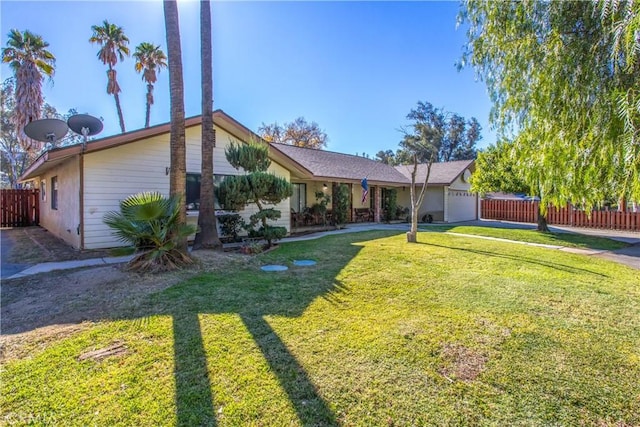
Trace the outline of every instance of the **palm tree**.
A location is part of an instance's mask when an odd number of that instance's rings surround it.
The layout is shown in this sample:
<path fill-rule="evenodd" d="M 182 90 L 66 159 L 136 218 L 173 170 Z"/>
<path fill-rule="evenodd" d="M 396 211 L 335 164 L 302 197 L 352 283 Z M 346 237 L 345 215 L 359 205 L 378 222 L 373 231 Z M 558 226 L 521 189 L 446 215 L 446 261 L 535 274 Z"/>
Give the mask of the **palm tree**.
<path fill-rule="evenodd" d="M 147 83 L 146 106 L 145 126 L 147 129 L 150 125 L 150 110 L 151 106 L 154 102 L 153 94 L 154 84 L 157 80 L 156 72 L 167 67 L 167 57 L 160 47 L 147 42 L 142 42 L 137 46 L 133 56 L 136 60 L 135 67 L 136 72 L 142 73 L 142 79 Z"/>
<path fill-rule="evenodd" d="M 213 87 L 212 54 L 211 11 L 209 0 L 202 0 L 200 14 L 201 38 L 201 70 L 202 92 L 202 122 L 201 145 L 201 176 L 200 201 L 198 221 L 199 231 L 195 238 L 194 249 L 203 248 L 218 248 L 222 246 L 218 236 L 214 202 L 214 185 L 213 154 L 215 143 L 215 138 L 213 118 Z"/>
<path fill-rule="evenodd" d="M 113 211 L 106 213 L 103 220 L 107 226 L 114 230 L 116 236 L 122 241 L 130 245 L 127 251 L 133 250 L 136 254 L 129 264 L 130 269 L 137 271 L 160 271 L 177 269 L 193 262 L 185 253 L 176 248 L 177 239 L 184 238 L 195 232 L 195 226 L 186 225 L 178 222 L 179 210 L 183 203 L 179 197 L 173 197 L 167 198 L 159 193 L 146 192 L 130 196 L 120 203 L 120 211 Z"/>
<path fill-rule="evenodd" d="M 115 100 L 121 131 L 125 133 L 125 125 L 119 98 L 119 94 L 121 90 L 117 81 L 116 72 L 113 67 L 117 64 L 118 60 L 123 61 L 125 56 L 129 56 L 130 52 L 128 46 L 129 40 L 122 28 L 105 20 L 101 26 L 96 25 L 92 26 L 93 34 L 89 41 L 99 45 L 100 49 L 97 55 L 100 61 L 108 66 L 107 76 L 108 78 L 107 93 L 113 95 Z"/>
<path fill-rule="evenodd" d="M 182 202 L 180 209 L 178 221 L 182 224 L 186 224 L 186 206 L 184 202 L 186 189 L 186 160 L 184 92 L 178 11 L 176 0 L 164 0 L 164 7 L 165 25 L 168 54 L 168 64 L 170 88 L 170 196 L 180 195 Z M 186 237 L 178 240 L 178 248 L 186 253 L 187 247 Z"/>
<path fill-rule="evenodd" d="M 18 132 L 18 138 L 23 149 L 28 153 L 32 153 L 35 148 L 40 148 L 40 143 L 32 140 L 24 134 L 24 126 L 32 121 L 40 118 L 44 100 L 42 94 L 42 81 L 45 75 L 52 79 L 55 69 L 55 56 L 46 49 L 49 45 L 42 37 L 27 30 L 22 33 L 13 28 L 8 35 L 7 47 L 2 49 L 2 61 L 9 64 L 13 71 L 16 85 L 15 94 L 16 105 L 13 114 L 13 122 Z"/>

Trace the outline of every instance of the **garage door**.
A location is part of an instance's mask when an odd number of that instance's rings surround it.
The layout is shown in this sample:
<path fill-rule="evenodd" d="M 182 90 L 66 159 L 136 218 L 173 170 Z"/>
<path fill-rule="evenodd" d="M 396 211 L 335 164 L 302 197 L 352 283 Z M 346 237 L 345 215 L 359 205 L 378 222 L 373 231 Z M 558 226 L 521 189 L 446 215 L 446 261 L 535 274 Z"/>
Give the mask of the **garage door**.
<path fill-rule="evenodd" d="M 468 221 L 477 219 L 476 213 L 477 211 L 477 199 L 475 194 L 459 190 L 448 190 L 448 210 L 447 221 L 451 222 Z"/>

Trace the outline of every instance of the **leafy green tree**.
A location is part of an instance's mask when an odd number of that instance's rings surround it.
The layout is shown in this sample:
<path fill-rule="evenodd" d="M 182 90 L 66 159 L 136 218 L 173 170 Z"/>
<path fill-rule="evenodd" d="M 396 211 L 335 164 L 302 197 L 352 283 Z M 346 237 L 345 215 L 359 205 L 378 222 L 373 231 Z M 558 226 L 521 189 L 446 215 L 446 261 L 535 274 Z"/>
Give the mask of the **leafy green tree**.
<path fill-rule="evenodd" d="M 332 216 L 336 226 L 339 230 L 347 222 L 350 202 L 350 194 L 349 187 L 345 184 L 339 184 L 333 187 L 332 214 Z"/>
<path fill-rule="evenodd" d="M 281 217 L 281 212 L 275 209 L 266 207 L 266 205 L 275 205 L 292 196 L 293 192 L 291 184 L 285 179 L 267 172 L 271 162 L 268 157 L 268 145 L 252 141 L 247 144 L 232 142 L 225 150 L 226 158 L 233 167 L 239 170 L 244 170 L 247 174 L 226 177 L 218 187 L 217 194 L 220 204 L 226 209 L 237 211 L 244 209 L 248 204 L 254 203 L 259 211 L 250 216 L 250 235 L 263 238 L 267 241 L 268 246 L 271 247 L 273 241 L 286 236 L 286 228 L 270 225 L 267 221 L 275 221 Z M 261 226 L 257 231 L 254 227 L 260 222 Z"/>
<path fill-rule="evenodd" d="M 483 195 L 490 192 L 499 191 L 509 193 L 522 193 L 535 194 L 536 188 L 532 191 L 527 185 L 523 178 L 517 165 L 515 148 L 513 144 L 506 141 L 498 141 L 495 145 L 491 145 L 479 152 L 475 163 L 476 169 L 472 175 L 470 180 L 471 184 L 471 191 L 479 193 Z"/>
<path fill-rule="evenodd" d="M 451 113 L 440 110 L 440 116 L 437 124 L 442 134 L 441 141 L 436 154 L 435 162 L 443 162 L 474 159 L 477 153 L 476 144 L 481 138 L 481 127 L 477 120 L 473 117 L 468 120 L 456 113 Z M 397 164 L 402 164 L 411 163 L 411 152 L 405 153 L 401 149 L 395 154 L 395 160 Z"/>
<path fill-rule="evenodd" d="M 213 88 L 211 14 L 210 1 L 204 0 L 200 2 L 201 56 L 202 106 L 201 149 L 201 176 L 200 199 L 198 222 L 199 230 L 196 235 L 193 247 L 194 249 L 205 248 L 212 249 L 221 248 L 222 245 L 219 238 L 217 228 L 217 219 L 215 213 L 213 152 L 215 144 L 215 132 L 213 118 Z"/>
<path fill-rule="evenodd" d="M 385 164 L 391 165 L 395 165 L 395 153 L 391 150 L 380 150 L 375 156 L 377 161 L 378 161 Z"/>
<path fill-rule="evenodd" d="M 263 123 L 258 130 L 261 136 L 265 141 L 292 145 L 302 147 L 317 149 L 325 148 L 328 141 L 328 136 L 319 126 L 316 122 L 308 123 L 303 117 L 299 117 L 292 122 L 284 124 L 284 126 L 280 126 L 277 122 L 272 124 L 267 125 Z"/>
<path fill-rule="evenodd" d="M 12 122 L 23 151 L 27 153 L 31 159 L 41 147 L 41 143 L 30 139 L 24 133 L 24 127 L 32 121 L 40 119 L 44 100 L 42 93 L 42 82 L 45 76 L 52 78 L 55 71 L 55 56 L 46 48 L 50 45 L 42 39 L 42 37 L 27 30 L 23 32 L 13 29 L 8 33 L 7 47 L 2 49 L 2 62 L 9 63 L 15 78 L 15 103 L 12 116 Z"/>
<path fill-rule="evenodd" d="M 121 131 L 125 133 L 125 125 L 119 97 L 121 90 L 117 80 L 117 71 L 113 68 L 119 61 L 123 61 L 125 56 L 129 56 L 129 39 L 124 33 L 123 28 L 104 20 L 102 25 L 92 25 L 93 34 L 89 40 L 90 43 L 99 45 L 100 49 L 97 55 L 100 61 L 108 67 L 107 74 L 108 79 L 107 90 L 107 94 L 113 95 L 115 100 Z"/>
<path fill-rule="evenodd" d="M 384 189 L 383 203 L 384 215 L 384 220 L 387 222 L 397 219 L 397 190 L 392 188 Z"/>
<path fill-rule="evenodd" d="M 640 201 L 640 144 L 637 131 L 639 126 L 638 77 L 640 70 L 639 60 L 638 19 L 640 2 L 554 2 L 532 1 L 491 2 L 470 0 L 465 2 L 460 18 L 468 24 L 468 43 L 462 64 L 470 63 L 487 85 L 494 106 L 490 119 L 507 138 L 513 140 L 517 157 L 527 186 L 538 189 L 543 209 L 550 203 L 560 206 L 570 201 L 580 202 L 588 209 L 603 202 L 613 186 L 619 197 Z"/>
<path fill-rule="evenodd" d="M 27 164 L 29 158 L 24 148 L 19 139 L 14 120 L 15 105 L 14 88 L 14 78 L 4 80 L 0 93 L 0 130 L 1 170 L 3 178 L 2 183 L 3 188 L 17 188 L 17 181 Z"/>
<path fill-rule="evenodd" d="M 132 56 L 136 59 L 135 68 L 136 72 L 142 73 L 142 79 L 147 84 L 145 123 L 145 128 L 150 127 L 150 109 L 154 102 L 153 92 L 154 88 L 154 84 L 157 80 L 157 73 L 167 66 L 167 57 L 160 47 L 148 42 L 142 42 L 137 46 Z"/>
<path fill-rule="evenodd" d="M 168 54 L 168 64 L 170 87 L 170 168 L 169 183 L 170 195 L 185 200 L 186 196 L 186 157 L 185 124 L 184 89 L 178 10 L 176 0 L 165 0 L 163 4 Z M 180 207 L 178 223 L 186 225 L 186 208 L 184 204 Z M 187 238 L 183 237 L 179 241 L 178 248 L 186 254 L 187 250 Z"/>
<path fill-rule="evenodd" d="M 192 263 L 191 257 L 179 249 L 180 240 L 195 232 L 195 227 L 179 222 L 180 207 L 184 204 L 180 196 L 174 196 L 167 198 L 158 193 L 142 193 L 130 196 L 121 202 L 119 212 L 113 211 L 105 214 L 104 221 L 121 241 L 130 245 L 129 250 L 133 250 L 136 255 L 129 263 L 129 268 L 135 271 L 145 272 L 149 271 L 153 272 L 177 269 Z"/>
<path fill-rule="evenodd" d="M 525 179 L 525 174 L 524 169 L 527 167 L 520 164 L 517 153 L 515 144 L 505 141 L 498 141 L 495 145 L 491 145 L 479 153 L 475 163 L 476 169 L 471 178 L 471 191 L 479 193 L 483 195 L 489 192 L 499 191 L 509 193 L 539 194 L 539 187 L 529 185 Z M 538 231 L 549 232 L 546 220 L 546 211 L 539 206 L 538 217 Z"/>

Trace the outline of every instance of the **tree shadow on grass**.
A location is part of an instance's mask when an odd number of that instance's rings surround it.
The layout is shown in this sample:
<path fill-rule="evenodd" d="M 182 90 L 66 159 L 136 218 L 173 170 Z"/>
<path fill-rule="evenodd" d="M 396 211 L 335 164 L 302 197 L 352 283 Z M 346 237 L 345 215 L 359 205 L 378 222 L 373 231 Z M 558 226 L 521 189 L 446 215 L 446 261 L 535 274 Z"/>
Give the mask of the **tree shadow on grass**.
<path fill-rule="evenodd" d="M 293 405 L 299 419 L 306 424 L 321 425 L 337 425 L 335 417 L 327 403 L 320 394 L 307 373 L 294 356 L 290 353 L 285 344 L 262 316 L 240 314 L 242 321 L 250 332 L 268 364 L 271 369 L 276 375 L 280 384 L 287 394 L 290 401 Z"/>
<path fill-rule="evenodd" d="M 610 277 L 605 274 L 594 271 L 588 269 L 575 267 L 567 265 L 538 259 L 503 253 L 474 249 L 463 247 L 457 247 L 450 245 L 440 245 L 428 242 L 417 242 L 419 244 L 442 248 L 446 249 L 462 251 L 482 255 L 518 261 L 550 268 L 560 271 L 571 273 L 586 273 L 596 275 L 602 277 Z"/>
<path fill-rule="evenodd" d="M 176 401 L 178 425 L 216 425 L 216 417 L 211 382 L 216 380 L 209 377 L 206 354 L 198 315 L 231 313 L 238 314 L 291 403 L 302 425 L 331 426 L 339 424 L 329 405 L 315 385 L 307 372 L 266 320 L 266 316 L 300 317 L 311 302 L 320 297 L 333 304 L 341 304 L 343 295 L 349 292 L 348 287 L 336 279 L 339 273 L 363 248 L 354 242 L 354 235 L 332 236 L 331 248 L 340 247 L 340 251 L 328 251 L 322 246 L 322 241 L 291 243 L 277 251 L 262 258 L 262 262 L 289 264 L 290 270 L 283 272 L 264 272 L 255 266 L 240 271 L 203 275 L 171 288 L 159 294 L 148 315 L 164 314 L 163 306 L 168 308 L 174 323 Z M 295 267 L 290 264 L 291 259 L 300 258 L 301 253 L 306 258 L 319 260 L 316 267 Z M 386 231 L 382 236 L 387 237 L 393 234 Z"/>
<path fill-rule="evenodd" d="M 111 320 L 131 320 L 139 326 L 154 316 L 171 316 L 173 325 L 175 398 L 177 426 L 216 425 L 217 412 L 212 384 L 218 380 L 211 376 L 202 330 L 201 315 L 214 314 L 237 314 L 248 330 L 274 376 L 286 394 L 301 424 L 327 426 L 338 424 L 329 404 L 302 365 L 268 322 L 267 317 L 272 316 L 299 318 L 313 301 L 321 297 L 332 304 L 340 305 L 349 289 L 337 279 L 340 272 L 357 255 L 363 246 L 356 242 L 391 236 L 400 232 L 378 231 L 330 236 L 319 240 L 284 244 L 276 251 L 256 257 L 250 263 L 238 262 L 231 267 L 210 273 L 201 273 L 163 291 L 142 297 L 137 295 L 138 300 L 113 305 L 106 301 L 77 306 L 77 298 L 82 295 L 83 300 L 92 301 L 92 292 L 99 292 L 88 285 L 75 290 L 65 301 L 51 300 L 49 309 L 43 309 L 49 316 L 39 316 L 26 325 L 11 320 L 11 333 L 20 333 L 46 326 L 59 324 L 58 314 L 65 311 L 65 324 Z M 109 292 L 123 292 L 129 287 L 137 285 L 129 282 L 135 278 L 120 272 L 119 281 L 109 285 Z M 291 267 L 287 272 L 262 272 L 259 267 L 267 263 L 281 263 Z M 70 286 L 69 282 L 82 282 L 83 278 L 97 273 L 87 270 L 72 280 L 58 276 L 57 286 Z M 291 261 L 302 258 L 316 259 L 319 265 L 312 267 L 294 267 Z M 46 291 L 43 283 L 39 296 L 43 298 Z M 2 315 L 7 308 L 3 300 Z M 22 304 L 23 310 L 28 310 L 28 304 Z M 74 307 L 80 307 L 80 311 L 73 311 Z"/>
<path fill-rule="evenodd" d="M 297 244 L 308 248 L 295 251 L 308 253 L 319 261 L 319 265 L 310 269 L 292 267 L 286 272 L 262 272 L 257 265 L 243 271 L 201 277 L 162 292 L 160 305 L 171 305 L 174 325 L 176 397 L 178 425 L 214 425 L 216 420 L 210 381 L 215 379 L 209 378 L 205 348 L 198 318 L 202 314 L 214 314 L 231 313 L 238 314 L 282 388 L 286 393 L 300 421 L 306 425 L 338 425 L 335 416 L 304 368 L 265 319 L 266 316 L 300 317 L 310 303 L 318 297 L 326 298 L 335 303 L 339 303 L 339 294 L 346 289 L 334 280 L 342 268 L 357 254 L 361 247 L 345 244 L 345 250 L 328 262 L 315 254 L 309 245 Z M 286 263 L 283 256 L 275 254 L 264 257 L 264 261 Z M 322 272 L 322 265 L 330 265 Z"/>

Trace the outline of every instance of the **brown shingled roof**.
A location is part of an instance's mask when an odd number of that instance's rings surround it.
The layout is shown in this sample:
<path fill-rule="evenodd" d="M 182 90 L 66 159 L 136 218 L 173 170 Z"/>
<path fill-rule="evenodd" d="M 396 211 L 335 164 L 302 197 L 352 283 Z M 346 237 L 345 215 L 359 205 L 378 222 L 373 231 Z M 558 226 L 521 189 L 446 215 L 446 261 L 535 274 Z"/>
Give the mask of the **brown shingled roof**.
<path fill-rule="evenodd" d="M 374 160 L 358 156 L 322 150 L 298 147 L 284 144 L 270 143 L 271 148 L 276 150 L 295 162 L 315 178 L 330 179 L 350 181 L 359 181 L 366 177 L 371 184 L 383 183 L 405 185 L 410 184 L 410 180 L 393 167 Z"/>
<path fill-rule="evenodd" d="M 455 181 L 457 177 L 461 175 L 466 169 L 472 167 L 474 160 L 462 160 L 457 161 L 433 163 L 430 172 L 428 184 L 439 185 L 449 185 Z M 424 182 L 427 170 L 427 164 L 422 164 L 418 166 L 416 178 L 416 182 L 420 183 Z M 400 172 L 410 180 L 411 180 L 411 172 L 413 169 L 413 165 L 402 165 L 394 167 Z"/>

